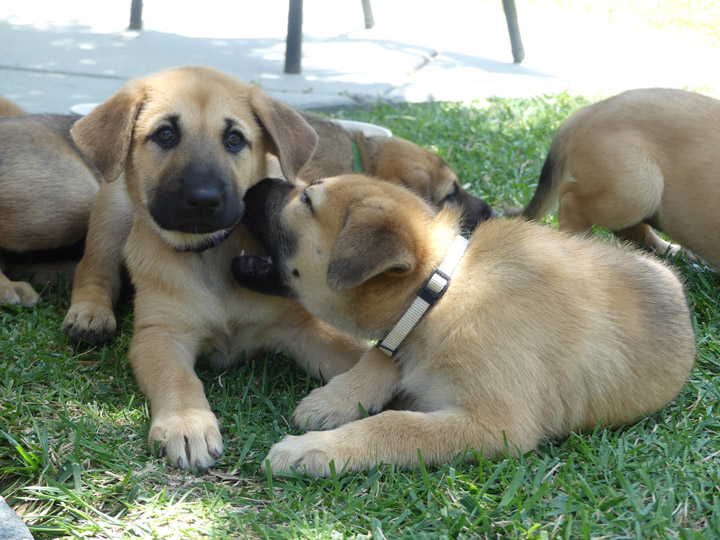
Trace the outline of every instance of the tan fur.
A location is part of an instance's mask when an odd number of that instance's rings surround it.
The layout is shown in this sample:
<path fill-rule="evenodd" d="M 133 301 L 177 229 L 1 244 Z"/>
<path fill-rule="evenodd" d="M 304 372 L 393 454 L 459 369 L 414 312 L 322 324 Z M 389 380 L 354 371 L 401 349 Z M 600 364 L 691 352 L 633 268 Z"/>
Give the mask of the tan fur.
<path fill-rule="evenodd" d="M 640 89 L 626 92 L 582 109 L 573 115 L 558 131 L 550 149 L 538 190 L 524 212 L 525 217 L 538 219 L 559 199 L 559 228 L 570 231 L 586 231 L 593 225 L 601 226 L 658 252 L 678 251 L 655 233 L 649 223 L 720 270 L 720 213 L 716 210 L 720 200 L 720 101 L 691 92 L 669 89 Z"/>
<path fill-rule="evenodd" d="M 330 475 L 329 461 L 352 470 L 369 468 L 380 462 L 394 462 L 401 466 L 417 465 L 419 448 L 426 465 L 440 465 L 472 446 L 488 457 L 530 451 L 543 440 L 602 425 L 616 426 L 631 422 L 668 404 L 683 386 L 695 358 L 693 329 L 682 283 L 665 264 L 649 256 L 593 239 L 564 234 L 523 220 L 490 220 L 477 228 L 444 296 L 428 311 L 391 359 L 374 347 L 350 370 L 314 391 L 299 404 L 292 417 L 298 427 L 333 429 L 286 437 L 272 447 L 267 457 L 274 473 L 305 469 L 314 476 Z M 365 178 L 338 177 L 290 194 L 268 230 L 297 233 L 294 254 L 276 261 L 292 292 L 312 314 L 360 337 L 382 339 L 407 309 L 425 280 L 443 259 L 457 231 L 456 217 L 445 210 L 435 217 L 427 206 L 407 191 Z M 397 395 L 409 397 L 412 410 L 382 410 Z M 362 230 L 384 230 L 387 237 L 376 250 L 372 235 Z M 358 404 L 376 414 L 363 419 Z M 337 266 L 332 262 L 339 252 L 345 261 Z"/>
<path fill-rule="evenodd" d="M 1 96 L 0 97 L 0 117 L 23 116 L 27 114 L 24 110 L 7 99 Z"/>
<path fill-rule="evenodd" d="M 99 186 L 100 177 L 96 169 L 82 155 L 71 139 L 69 131 L 76 118 L 62 115 L 26 115 L 0 118 L 0 249 L 7 250 L 4 257 L 0 256 L 0 267 L 6 274 L 0 273 L 0 304 L 17 304 L 29 307 L 35 306 L 41 298 L 29 283 L 15 280 L 23 276 L 31 277 L 34 283 L 53 280 L 58 272 L 71 281 L 74 264 L 60 267 L 26 264 L 29 258 L 16 255 L 69 246 L 79 241 L 85 236 L 91 207 Z"/>
<path fill-rule="evenodd" d="M 220 456 L 223 446 L 219 426 L 193 368 L 199 355 L 209 355 L 213 365 L 226 366 L 257 351 L 279 348 L 287 350 L 310 374 L 329 378 L 351 367 L 367 348 L 359 340 L 349 338 L 309 315 L 297 302 L 280 298 L 268 298 L 245 290 L 233 283 L 229 270 L 232 257 L 243 250 L 258 248 L 241 226 L 218 246 L 201 252 L 177 252 L 173 246 L 202 239 L 203 235 L 164 229 L 153 212 L 159 196 L 186 180 L 205 182 L 203 174 L 192 175 L 193 167 L 204 167 L 231 183 L 222 200 L 241 199 L 247 189 L 264 177 L 266 153 L 277 154 L 284 173 L 291 179 L 312 153 L 317 138 L 297 113 L 255 88 L 208 68 L 189 67 L 168 70 L 130 82 L 73 127 L 73 137 L 111 183 L 104 186 L 93 209 L 89 250 L 80 265 L 66 327 L 82 323 L 92 328 L 93 318 L 112 318 L 112 300 L 120 285 L 106 267 L 118 264 L 119 243 L 127 236 L 116 232 L 130 230 L 124 249 L 125 260 L 136 291 L 133 335 L 129 355 L 137 381 L 150 400 L 152 420 L 148 439 L 150 446 L 166 454 L 170 462 L 182 468 L 205 469 Z M 243 133 L 247 145 L 237 153 L 228 152 L 223 137 L 230 123 Z M 153 137 L 170 122 L 177 126 L 179 144 L 163 149 Z M 127 207 L 132 208 L 132 220 L 127 220 Z"/>

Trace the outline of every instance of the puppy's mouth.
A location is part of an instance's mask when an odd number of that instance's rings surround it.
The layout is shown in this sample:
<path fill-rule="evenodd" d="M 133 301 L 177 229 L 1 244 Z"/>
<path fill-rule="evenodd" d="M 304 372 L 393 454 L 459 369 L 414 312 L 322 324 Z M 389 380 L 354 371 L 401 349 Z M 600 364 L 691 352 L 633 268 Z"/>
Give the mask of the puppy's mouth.
<path fill-rule="evenodd" d="M 292 297 L 291 293 L 280 273 L 271 255 L 248 255 L 243 252 L 240 255 L 235 257 L 231 264 L 231 270 L 234 278 L 241 286 L 258 293 L 276 296 L 288 297 Z"/>
<path fill-rule="evenodd" d="M 219 246 L 223 241 L 229 237 L 240 224 L 241 220 L 227 228 L 208 233 L 191 233 L 164 229 L 158 226 L 153 227 L 159 236 L 174 249 L 178 252 L 201 252 Z"/>
<path fill-rule="evenodd" d="M 266 277 L 274 272 L 274 266 L 272 257 L 268 255 L 246 255 L 243 249 L 240 255 L 233 260 L 233 271 L 234 275 L 244 278 L 261 277 Z"/>

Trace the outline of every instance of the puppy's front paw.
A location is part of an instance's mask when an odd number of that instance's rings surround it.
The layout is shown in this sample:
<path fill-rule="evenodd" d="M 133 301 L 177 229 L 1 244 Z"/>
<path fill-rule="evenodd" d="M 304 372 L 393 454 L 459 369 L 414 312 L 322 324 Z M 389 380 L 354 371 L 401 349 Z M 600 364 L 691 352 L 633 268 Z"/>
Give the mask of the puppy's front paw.
<path fill-rule="evenodd" d="M 40 296 L 29 283 L 23 282 L 15 282 L 7 280 L 0 284 L 0 305 L 20 305 L 28 308 L 35 307 L 40 300 Z"/>
<path fill-rule="evenodd" d="M 166 456 L 171 464 L 183 469 L 202 471 L 213 465 L 223 452 L 223 443 L 218 420 L 211 411 L 202 409 L 190 409 L 162 417 L 153 419 L 148 439 L 151 450 L 157 449 L 159 455 Z"/>
<path fill-rule="evenodd" d="M 62 330 L 68 337 L 74 341 L 84 341 L 95 344 L 102 344 L 111 340 L 116 330 L 116 321 L 112 309 L 96 304 L 89 302 L 78 302 L 71 305 L 62 324 Z"/>
<path fill-rule="evenodd" d="M 292 415 L 293 423 L 300 428 L 309 429 L 330 429 L 361 418 L 363 414 L 358 401 L 352 392 L 342 392 L 332 381 L 327 385 L 314 390 L 299 403 Z"/>
<path fill-rule="evenodd" d="M 314 477 L 323 477 L 330 476 L 330 462 L 334 461 L 336 471 L 340 471 L 345 466 L 345 461 L 339 456 L 333 455 L 332 446 L 333 432 L 310 432 L 301 436 L 287 436 L 272 446 L 261 467 L 262 472 L 266 472 L 266 466 L 268 462 L 273 473 L 289 473 L 295 470 L 301 473 L 306 472 Z"/>

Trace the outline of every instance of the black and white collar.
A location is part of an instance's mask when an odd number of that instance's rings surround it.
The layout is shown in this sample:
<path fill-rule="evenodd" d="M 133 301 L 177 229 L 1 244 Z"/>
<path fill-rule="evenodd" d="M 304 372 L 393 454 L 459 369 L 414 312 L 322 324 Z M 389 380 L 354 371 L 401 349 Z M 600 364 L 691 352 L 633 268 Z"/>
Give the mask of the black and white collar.
<path fill-rule="evenodd" d="M 426 281 L 409 308 L 395 326 L 384 339 L 377 343 L 377 347 L 389 356 L 393 356 L 401 343 L 416 325 L 425 313 L 445 292 L 449 286 L 452 274 L 467 249 L 468 240 L 458 234 L 447 254 L 439 266 Z"/>

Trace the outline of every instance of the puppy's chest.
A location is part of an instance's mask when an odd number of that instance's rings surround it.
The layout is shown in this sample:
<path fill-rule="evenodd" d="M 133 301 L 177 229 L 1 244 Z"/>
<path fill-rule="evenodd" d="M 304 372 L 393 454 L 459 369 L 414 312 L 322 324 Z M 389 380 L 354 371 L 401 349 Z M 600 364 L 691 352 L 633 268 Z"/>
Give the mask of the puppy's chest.
<path fill-rule="evenodd" d="M 264 299 L 239 286 L 234 280 L 230 272 L 230 257 L 226 260 L 220 260 L 204 265 L 203 296 L 202 302 L 209 308 L 205 314 L 206 320 L 199 323 L 205 327 L 210 339 L 218 346 L 222 346 L 230 351 L 242 349 L 244 344 L 252 340 L 255 333 L 266 322 Z"/>
<path fill-rule="evenodd" d="M 444 368 L 441 363 L 435 363 L 432 356 L 427 356 L 427 349 L 422 350 L 409 346 L 403 353 L 397 356 L 396 361 L 400 364 L 402 371 L 399 387 L 402 394 L 411 398 L 413 404 L 412 409 L 424 412 L 429 412 L 458 404 L 457 395 L 457 381 L 452 372 Z"/>
<path fill-rule="evenodd" d="M 234 249 L 212 250 L 198 254 L 187 254 L 188 258 L 183 266 L 182 278 L 175 281 L 172 285 L 172 293 L 182 299 L 180 303 L 190 309 L 194 329 L 201 337 L 203 354 L 211 354 L 212 364 L 226 366 L 237 361 L 245 352 L 250 353 L 254 351 L 257 334 L 267 326 L 267 307 L 261 296 L 254 294 L 238 285 L 232 277 L 230 266 L 234 253 Z"/>

